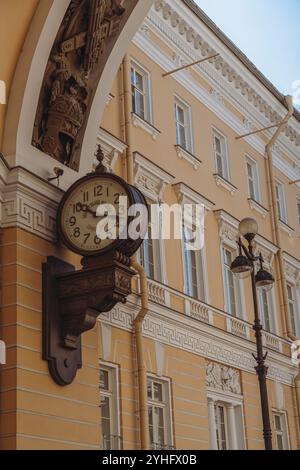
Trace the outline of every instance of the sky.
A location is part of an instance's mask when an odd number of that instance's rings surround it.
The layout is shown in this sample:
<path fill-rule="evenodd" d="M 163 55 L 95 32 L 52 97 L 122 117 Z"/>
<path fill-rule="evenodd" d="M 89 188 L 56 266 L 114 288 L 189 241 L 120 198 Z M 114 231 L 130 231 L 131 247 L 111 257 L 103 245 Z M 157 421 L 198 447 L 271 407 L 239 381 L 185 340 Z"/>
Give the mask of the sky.
<path fill-rule="evenodd" d="M 194 0 L 227 36 L 239 47 L 256 66 L 278 89 L 281 93 L 294 95 L 294 104 L 300 107 L 300 0 Z"/>

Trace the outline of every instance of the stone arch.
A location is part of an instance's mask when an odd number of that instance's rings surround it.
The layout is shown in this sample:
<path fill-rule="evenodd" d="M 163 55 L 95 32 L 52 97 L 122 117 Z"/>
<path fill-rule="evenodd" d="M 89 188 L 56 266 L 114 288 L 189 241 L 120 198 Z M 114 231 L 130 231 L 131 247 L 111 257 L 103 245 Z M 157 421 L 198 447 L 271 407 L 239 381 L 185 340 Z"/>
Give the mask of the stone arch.
<path fill-rule="evenodd" d="M 61 24 L 70 5 L 70 0 L 43 0 L 39 5 L 33 19 L 17 66 L 7 107 L 7 114 L 4 131 L 3 152 L 10 166 L 20 165 L 32 171 L 42 178 L 47 178 L 57 163 L 53 158 L 32 145 L 32 138 L 36 112 L 39 100 L 39 93 L 41 89 L 49 57 Z M 132 38 L 152 5 L 153 0 L 125 0 L 116 3 L 122 5 L 126 12 L 122 27 L 116 36 L 108 56 L 99 81 L 95 85 L 94 95 L 91 101 L 87 121 L 81 137 L 81 156 L 77 172 L 66 166 L 62 186 L 65 190 L 74 180 L 91 170 L 91 157 L 95 149 L 96 137 L 108 94 L 118 68 Z M 91 0 L 80 0 L 86 2 Z"/>

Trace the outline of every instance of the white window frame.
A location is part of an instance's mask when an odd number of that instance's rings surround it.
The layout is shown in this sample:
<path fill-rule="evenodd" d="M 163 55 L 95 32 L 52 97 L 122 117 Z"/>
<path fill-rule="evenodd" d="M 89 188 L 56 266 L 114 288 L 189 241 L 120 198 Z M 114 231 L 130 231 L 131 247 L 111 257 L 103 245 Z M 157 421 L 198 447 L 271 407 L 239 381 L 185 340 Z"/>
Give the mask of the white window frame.
<path fill-rule="evenodd" d="M 295 333 L 297 338 L 300 338 L 300 312 L 299 301 L 300 301 L 299 297 L 299 293 L 297 287 L 297 285 L 288 278 L 287 279 L 287 292 L 289 308 L 289 316 L 290 314 L 290 302 L 294 301 L 293 302 L 294 315 L 295 329 Z M 289 299 L 288 287 L 290 287 L 293 298 L 294 299 Z M 291 320 L 291 315 L 290 318 Z"/>
<path fill-rule="evenodd" d="M 225 263 L 224 250 L 230 251 L 232 256 L 232 262 L 237 255 L 236 248 L 233 248 L 230 244 L 222 243 L 221 246 L 221 258 L 223 278 L 224 304 L 225 302 L 224 308 L 225 312 L 236 318 L 242 319 L 246 320 L 246 309 L 245 302 L 243 281 L 239 279 L 232 273 L 233 281 L 234 285 L 235 305 L 235 315 L 231 310 L 231 304 L 229 296 L 229 291 L 227 269 Z"/>
<path fill-rule="evenodd" d="M 150 72 L 137 62 L 136 60 L 132 59 L 131 62 L 131 75 L 132 73 L 132 69 L 143 77 L 143 93 L 144 101 L 143 99 L 144 107 L 144 116 L 139 115 L 134 108 L 134 106 L 132 110 L 134 114 L 135 114 L 145 121 L 152 125 L 153 123 L 152 97 L 151 96 L 151 76 Z M 132 76 L 131 79 L 131 87 L 133 86 L 132 81 Z"/>
<path fill-rule="evenodd" d="M 250 157 L 250 156 L 246 155 L 246 168 L 247 174 L 248 190 L 249 198 L 260 204 L 261 202 L 260 181 L 259 170 L 259 166 L 257 161 Z M 252 176 L 252 180 L 254 193 L 255 194 L 251 195 L 250 184 L 250 176 L 248 170 L 248 165 L 250 165 L 252 170 L 253 175 Z"/>
<path fill-rule="evenodd" d="M 286 224 L 288 223 L 288 215 L 286 202 L 285 189 L 284 184 L 280 181 L 276 179 L 275 182 L 276 200 L 278 212 L 279 217 L 280 221 Z M 277 187 L 279 189 L 278 198 L 277 195 Z"/>
<path fill-rule="evenodd" d="M 217 430 L 216 415 L 216 411 L 215 409 L 216 405 L 220 405 L 224 407 L 226 412 L 225 415 L 225 425 L 227 450 L 231 450 L 233 446 L 231 440 L 231 429 L 229 425 L 228 412 L 228 408 L 234 406 L 234 411 L 235 431 L 238 449 L 234 450 L 246 450 L 246 435 L 244 414 L 243 397 L 241 396 L 235 396 L 228 394 L 225 392 L 213 392 L 209 391 L 207 397 L 209 401 L 214 401 L 214 409 L 215 417 L 214 428 L 215 433 Z M 211 449 L 217 450 L 217 434 L 214 434 L 210 428 L 210 445 Z M 208 413 L 210 413 L 210 407 L 208 404 Z M 211 442 L 214 438 L 215 443 Z M 210 415 L 209 417 L 209 426 L 210 424 Z"/>
<path fill-rule="evenodd" d="M 109 391 L 105 391 L 100 388 L 100 396 L 102 395 L 110 398 L 110 408 L 111 424 L 110 426 L 111 432 L 110 436 L 116 436 L 115 442 L 111 442 L 112 446 L 117 443 L 118 449 L 110 449 L 113 450 L 121 450 L 122 444 L 122 440 L 120 424 L 120 410 L 119 377 L 119 367 L 114 364 L 103 362 L 99 362 L 99 374 L 101 369 L 108 372 L 109 380 Z M 100 437 L 103 439 L 103 435 Z M 101 399 L 100 402 L 101 405 Z M 104 441 L 103 444 L 104 447 Z"/>
<path fill-rule="evenodd" d="M 152 239 L 153 254 L 154 274 L 154 278 L 148 276 L 150 280 L 165 284 L 166 282 L 166 275 L 165 258 L 164 241 L 161 237 L 158 239 Z M 142 265 L 146 268 L 144 263 L 145 257 L 145 243 L 143 243 L 138 253 L 139 260 Z M 151 204 L 155 204 L 156 202 L 146 197 L 151 212 Z M 159 220 L 159 233 L 161 233 L 161 224 Z M 145 240 L 148 240 L 148 232 L 147 232 Z"/>
<path fill-rule="evenodd" d="M 213 147 L 214 153 L 215 169 L 215 173 L 226 181 L 231 182 L 230 166 L 229 161 L 229 151 L 228 140 L 227 136 L 214 127 L 213 128 Z M 217 152 L 216 143 L 216 137 L 221 141 L 221 148 L 223 143 L 223 152 Z M 218 154 L 222 160 L 222 174 L 219 172 L 218 165 Z"/>
<path fill-rule="evenodd" d="M 192 116 L 192 111 L 191 106 L 179 97 L 175 95 L 174 105 L 175 111 L 175 116 L 176 138 L 176 144 L 180 147 L 192 154 L 193 154 L 194 150 L 193 141 Z M 177 118 L 177 107 L 179 107 L 183 110 L 184 120 L 183 127 L 184 129 L 186 145 L 182 145 L 179 138 L 178 128 L 179 122 Z"/>
<path fill-rule="evenodd" d="M 275 309 L 274 289 L 273 289 L 269 292 L 262 290 L 264 289 L 259 289 L 258 292 L 258 299 L 260 316 L 262 325 L 263 325 L 264 330 L 272 334 L 277 334 L 277 324 L 275 316 L 276 308 Z M 263 303 L 263 295 L 266 295 L 267 301 L 268 312 L 269 316 L 269 321 L 270 327 L 268 330 L 266 327 L 264 312 Z"/>
<path fill-rule="evenodd" d="M 163 397 L 163 401 L 161 402 L 151 400 L 150 401 L 147 394 L 147 400 L 148 408 L 151 406 L 157 406 L 163 408 L 164 430 L 164 443 L 163 448 L 167 449 L 174 447 L 173 419 L 172 410 L 171 379 L 163 377 L 158 377 L 153 374 L 147 374 L 147 388 L 148 386 L 148 381 L 156 382 L 162 385 Z M 153 444 L 159 444 L 154 442 Z M 156 450 L 155 447 L 153 450 Z M 150 442 L 150 435 L 149 440 Z M 162 449 L 157 449 L 158 450 Z"/>
<path fill-rule="evenodd" d="M 286 411 L 280 411 L 273 409 L 273 430 L 274 434 L 275 446 L 276 450 L 280 450 L 278 448 L 278 444 L 277 435 L 281 435 L 283 439 L 283 443 L 284 449 L 281 450 L 290 450 L 290 440 L 288 422 L 287 415 Z M 282 429 L 281 431 L 277 431 L 275 421 L 275 416 L 279 416 L 280 418 Z"/>
<path fill-rule="evenodd" d="M 184 277 L 184 293 L 189 296 L 197 300 L 204 302 L 208 302 L 208 290 L 206 274 L 206 259 L 204 246 L 201 250 L 190 252 L 195 254 L 196 271 L 197 283 L 197 295 L 195 296 L 192 288 L 191 277 L 192 273 L 188 272 L 187 257 L 185 246 L 186 245 L 185 240 L 183 235 L 182 246 L 182 254 Z"/>

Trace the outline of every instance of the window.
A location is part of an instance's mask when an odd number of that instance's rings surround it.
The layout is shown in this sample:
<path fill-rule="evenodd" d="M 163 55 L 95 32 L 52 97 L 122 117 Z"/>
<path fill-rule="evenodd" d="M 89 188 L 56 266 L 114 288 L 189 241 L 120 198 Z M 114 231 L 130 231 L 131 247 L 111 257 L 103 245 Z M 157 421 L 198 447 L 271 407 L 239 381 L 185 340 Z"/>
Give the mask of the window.
<path fill-rule="evenodd" d="M 226 409 L 224 405 L 220 404 L 216 404 L 215 407 L 216 429 L 216 433 L 218 450 L 227 450 L 228 448 L 228 437 L 226 421 Z"/>
<path fill-rule="evenodd" d="M 151 449 L 155 450 L 172 449 L 171 428 L 170 394 L 169 387 L 169 382 L 165 381 L 157 380 L 153 378 L 148 378 L 147 386 L 148 400 L 149 431 Z"/>
<path fill-rule="evenodd" d="M 132 106 L 133 112 L 143 119 L 149 122 L 151 121 L 151 116 L 150 93 L 150 80 L 149 73 L 136 64 L 132 64 L 131 69 L 131 79 L 132 101 Z"/>
<path fill-rule="evenodd" d="M 150 220 L 149 223 L 147 236 L 144 240 L 143 244 L 140 250 L 140 262 L 144 267 L 146 271 L 147 277 L 151 279 L 159 282 L 163 282 L 162 265 L 162 258 L 163 256 L 161 244 L 163 242 L 159 239 L 152 239 L 152 228 L 151 226 L 152 220 Z M 149 206 L 151 207 L 151 203 L 148 201 Z M 150 212 L 150 218 L 151 216 L 151 210 Z M 160 234 L 160 228 L 159 231 Z"/>
<path fill-rule="evenodd" d="M 153 280 L 155 279 L 154 253 L 154 245 L 153 247 L 154 242 L 151 237 L 151 225 L 149 224 L 148 230 L 148 234 L 143 243 L 143 245 L 141 249 L 141 263 L 144 267 L 146 271 L 147 277 L 148 277 Z"/>
<path fill-rule="evenodd" d="M 287 288 L 288 300 L 289 309 L 290 321 L 292 329 L 292 333 L 296 336 L 297 336 L 296 317 L 296 303 L 295 299 L 294 288 L 291 284 L 287 284 Z"/>
<path fill-rule="evenodd" d="M 225 308 L 227 312 L 234 316 L 237 316 L 237 280 L 234 276 L 231 270 L 231 266 L 233 259 L 233 255 L 232 251 L 225 247 L 223 247 L 223 262 L 224 270 L 225 304 Z"/>
<path fill-rule="evenodd" d="M 274 434 L 276 446 L 277 451 L 278 450 L 289 450 L 289 440 L 287 423 L 286 414 L 284 413 L 280 413 L 275 412 L 273 413 L 274 429 Z"/>
<path fill-rule="evenodd" d="M 260 309 L 261 321 L 263 326 L 266 331 L 270 332 L 274 331 L 274 325 L 272 324 L 271 311 L 271 304 L 270 297 L 271 293 L 269 293 L 264 289 L 259 289 L 259 295 Z"/>
<path fill-rule="evenodd" d="M 228 155 L 227 146 L 227 141 L 225 137 L 216 131 L 214 131 L 213 141 L 214 143 L 215 162 L 216 166 L 216 173 L 224 179 L 229 181 L 230 177 L 229 172 Z"/>
<path fill-rule="evenodd" d="M 282 183 L 276 182 L 275 185 L 276 196 L 277 206 L 279 218 L 282 222 L 287 223 L 287 212 L 285 198 L 284 187 Z"/>
<path fill-rule="evenodd" d="M 191 119 L 191 110 L 189 106 L 180 101 L 181 100 L 175 99 L 175 111 L 176 133 L 176 143 L 184 149 L 190 152 L 193 152 L 192 146 L 192 142 Z"/>
<path fill-rule="evenodd" d="M 218 396 L 214 394 L 214 396 L 208 396 L 208 413 L 210 437 L 210 447 L 214 450 L 240 450 L 245 449 L 245 436 L 244 429 L 243 408 L 242 401 L 239 400 L 232 402 L 230 398 L 218 398 Z"/>
<path fill-rule="evenodd" d="M 258 163 L 253 160 L 249 158 L 247 158 L 246 162 L 247 172 L 248 182 L 249 198 L 257 202 L 260 202 L 260 195 L 259 180 L 259 176 Z"/>
<path fill-rule="evenodd" d="M 119 424 L 118 420 L 119 415 L 118 404 L 118 394 L 117 373 L 117 369 L 103 366 L 101 364 L 100 373 L 100 385 L 101 419 L 103 446 L 104 450 L 117 450 L 121 449 L 121 439 L 119 433 Z"/>
<path fill-rule="evenodd" d="M 192 231 L 185 227 L 184 238 L 184 249 L 185 279 L 185 293 L 190 296 L 200 300 L 205 301 L 205 293 L 203 271 L 203 266 L 202 251 L 198 251 L 190 250 L 188 242 L 192 239 Z"/>

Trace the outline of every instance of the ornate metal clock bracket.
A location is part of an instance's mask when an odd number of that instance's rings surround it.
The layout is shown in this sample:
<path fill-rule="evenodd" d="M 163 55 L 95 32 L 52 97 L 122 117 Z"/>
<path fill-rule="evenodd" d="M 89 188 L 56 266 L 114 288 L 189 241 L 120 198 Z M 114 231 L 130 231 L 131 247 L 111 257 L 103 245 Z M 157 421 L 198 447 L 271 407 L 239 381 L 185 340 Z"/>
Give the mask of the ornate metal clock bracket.
<path fill-rule="evenodd" d="M 130 258 L 116 251 L 97 257 L 82 259 L 83 270 L 76 271 L 74 266 L 54 257 L 48 257 L 47 262 L 43 264 L 43 359 L 48 361 L 49 371 L 55 382 L 60 385 L 69 385 L 74 379 L 78 369 L 82 367 L 81 350 L 81 334 L 91 329 L 95 326 L 98 317 L 101 313 L 109 311 L 119 302 L 126 303 L 126 298 L 131 292 L 131 279 L 136 274 L 130 266 Z"/>

